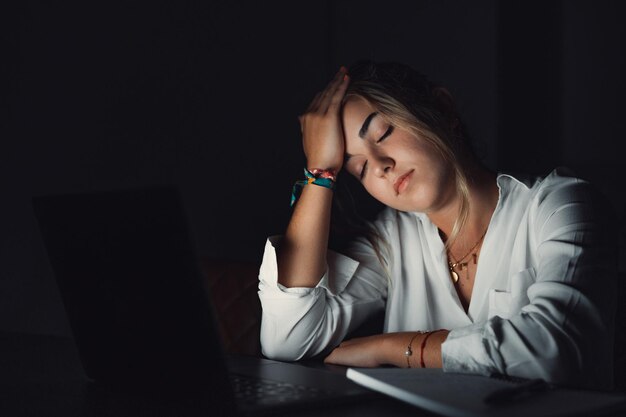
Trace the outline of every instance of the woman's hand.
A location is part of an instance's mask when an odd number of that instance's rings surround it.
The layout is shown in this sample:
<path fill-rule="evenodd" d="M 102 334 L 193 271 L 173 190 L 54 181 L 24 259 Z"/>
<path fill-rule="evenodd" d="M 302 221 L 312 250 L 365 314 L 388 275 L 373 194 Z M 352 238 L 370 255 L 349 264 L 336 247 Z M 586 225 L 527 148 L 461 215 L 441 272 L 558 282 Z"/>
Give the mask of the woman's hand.
<path fill-rule="evenodd" d="M 325 89 L 317 94 L 304 114 L 299 117 L 301 127 L 304 152 L 307 160 L 307 168 L 312 169 L 316 168 L 332 170 L 338 173 L 343 164 L 345 146 L 340 116 L 340 106 L 348 84 L 348 78 L 345 66 L 341 68 Z"/>

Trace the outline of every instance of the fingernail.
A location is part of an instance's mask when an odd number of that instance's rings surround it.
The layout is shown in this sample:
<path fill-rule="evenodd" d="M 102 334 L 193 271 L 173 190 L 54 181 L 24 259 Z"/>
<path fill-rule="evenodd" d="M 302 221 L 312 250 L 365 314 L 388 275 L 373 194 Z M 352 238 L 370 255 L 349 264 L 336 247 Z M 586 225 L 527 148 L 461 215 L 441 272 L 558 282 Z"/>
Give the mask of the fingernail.
<path fill-rule="evenodd" d="M 349 78 L 348 74 L 345 74 L 343 77 L 343 81 L 349 80 L 347 79 Z"/>

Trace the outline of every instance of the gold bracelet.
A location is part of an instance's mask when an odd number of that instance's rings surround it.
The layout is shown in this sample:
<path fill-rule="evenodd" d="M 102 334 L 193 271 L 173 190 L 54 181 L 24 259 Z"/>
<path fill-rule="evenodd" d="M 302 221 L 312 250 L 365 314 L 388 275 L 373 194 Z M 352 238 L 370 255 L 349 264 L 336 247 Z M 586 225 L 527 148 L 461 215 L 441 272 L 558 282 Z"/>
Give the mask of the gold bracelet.
<path fill-rule="evenodd" d="M 405 352 L 405 356 L 407 361 L 407 367 L 410 368 L 411 368 L 410 361 L 410 355 L 411 357 L 413 353 L 412 348 L 412 344 L 416 337 L 422 334 L 422 332 L 417 332 L 411 339 L 409 343 Z"/>

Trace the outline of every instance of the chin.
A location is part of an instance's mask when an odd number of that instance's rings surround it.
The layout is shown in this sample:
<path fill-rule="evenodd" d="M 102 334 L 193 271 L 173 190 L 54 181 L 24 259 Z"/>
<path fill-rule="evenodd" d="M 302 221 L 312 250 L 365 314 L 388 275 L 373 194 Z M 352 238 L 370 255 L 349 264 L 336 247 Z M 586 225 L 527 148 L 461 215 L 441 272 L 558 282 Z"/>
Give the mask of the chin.
<path fill-rule="evenodd" d="M 401 202 L 395 201 L 386 205 L 397 210 L 407 212 L 425 212 L 429 211 L 429 205 L 421 204 L 413 202 Z"/>
<path fill-rule="evenodd" d="M 398 210 L 404 211 L 417 212 L 427 213 L 433 211 L 438 205 L 438 195 L 432 195 L 436 193 L 415 193 L 412 195 L 406 195 L 404 201 L 397 202 Z M 400 199 L 402 196 L 399 196 Z"/>

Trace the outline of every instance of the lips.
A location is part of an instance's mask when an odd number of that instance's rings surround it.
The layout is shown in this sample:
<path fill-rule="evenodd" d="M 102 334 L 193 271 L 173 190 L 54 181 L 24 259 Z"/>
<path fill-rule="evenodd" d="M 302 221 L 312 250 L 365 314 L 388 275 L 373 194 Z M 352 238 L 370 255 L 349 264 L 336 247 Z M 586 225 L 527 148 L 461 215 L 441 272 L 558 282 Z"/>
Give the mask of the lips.
<path fill-rule="evenodd" d="M 398 194 L 399 194 L 405 190 L 408 185 L 410 178 L 414 171 L 415 170 L 411 170 L 396 179 L 394 183 L 394 189 L 397 195 Z"/>

